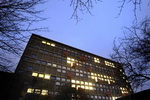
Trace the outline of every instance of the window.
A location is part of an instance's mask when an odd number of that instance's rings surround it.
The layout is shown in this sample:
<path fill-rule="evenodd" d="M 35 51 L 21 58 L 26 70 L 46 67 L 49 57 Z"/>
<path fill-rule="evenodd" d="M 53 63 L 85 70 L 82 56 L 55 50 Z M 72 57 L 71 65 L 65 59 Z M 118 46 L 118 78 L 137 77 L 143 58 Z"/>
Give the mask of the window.
<path fill-rule="evenodd" d="M 115 68 L 114 63 L 108 62 L 110 61 L 105 61 L 105 65 L 108 66 Z"/>
<path fill-rule="evenodd" d="M 69 66 L 68 68 L 67 66 L 67 70 L 70 70 Z"/>
<path fill-rule="evenodd" d="M 66 81 L 66 79 L 64 78 L 62 78 L 62 81 Z"/>
<path fill-rule="evenodd" d="M 35 89 L 35 93 L 38 94 L 40 94 L 41 89 L 40 91 L 40 89 Z"/>
<path fill-rule="evenodd" d="M 28 88 L 27 91 L 27 93 L 33 93 L 34 89 L 30 88 Z"/>
<path fill-rule="evenodd" d="M 31 56 L 32 58 L 36 58 L 38 56 L 36 54 L 32 54 Z"/>
<path fill-rule="evenodd" d="M 53 63 L 53 67 L 56 67 L 58 65 L 54 64 Z"/>
<path fill-rule="evenodd" d="M 56 82 L 56 85 L 60 85 L 60 82 Z"/>
<path fill-rule="evenodd" d="M 39 77 L 42 78 L 44 77 L 44 74 L 39 74 Z"/>
<path fill-rule="evenodd" d="M 51 46 L 54 47 L 55 47 L 55 44 L 52 43 Z"/>
<path fill-rule="evenodd" d="M 57 72 L 61 72 L 61 70 L 59 69 L 57 69 Z"/>
<path fill-rule="evenodd" d="M 66 73 L 66 71 L 64 70 L 62 70 L 62 73 Z"/>
<path fill-rule="evenodd" d="M 51 63 L 49 62 L 46 64 L 49 66 L 51 66 Z"/>
<path fill-rule="evenodd" d="M 74 85 L 73 83 L 71 87 L 75 88 L 75 83 Z"/>
<path fill-rule="evenodd" d="M 49 74 L 45 74 L 44 79 L 50 79 L 50 75 Z"/>
<path fill-rule="evenodd" d="M 27 69 L 29 71 L 30 71 L 34 68 L 32 66 L 28 66 Z"/>
<path fill-rule="evenodd" d="M 60 80 L 60 77 L 56 77 L 56 80 Z"/>
<path fill-rule="evenodd" d="M 61 68 L 60 64 L 59 66 L 58 64 L 58 68 Z"/>
<path fill-rule="evenodd" d="M 76 73 L 77 76 L 79 76 L 79 73 Z"/>
<path fill-rule="evenodd" d="M 63 66 L 62 69 L 66 69 L 67 68 Z"/>
<path fill-rule="evenodd" d="M 52 80 L 56 80 L 56 76 L 52 76 L 51 74 L 51 78 Z"/>
<path fill-rule="evenodd" d="M 46 41 L 42 41 L 43 44 L 46 44 Z"/>
<path fill-rule="evenodd" d="M 72 83 L 75 83 L 75 80 L 71 80 Z"/>
<path fill-rule="evenodd" d="M 94 57 L 94 62 L 99 63 L 100 63 L 100 62 L 99 58 Z"/>
<path fill-rule="evenodd" d="M 48 43 L 47 41 L 47 45 L 50 45 L 49 41 Z"/>
<path fill-rule="evenodd" d="M 32 76 L 33 76 L 37 77 L 38 75 L 38 73 L 34 72 L 33 71 Z"/>
<path fill-rule="evenodd" d="M 41 95 L 48 95 L 48 90 L 42 90 Z"/>
<path fill-rule="evenodd" d="M 83 77 L 83 74 L 80 74 L 81 77 Z"/>

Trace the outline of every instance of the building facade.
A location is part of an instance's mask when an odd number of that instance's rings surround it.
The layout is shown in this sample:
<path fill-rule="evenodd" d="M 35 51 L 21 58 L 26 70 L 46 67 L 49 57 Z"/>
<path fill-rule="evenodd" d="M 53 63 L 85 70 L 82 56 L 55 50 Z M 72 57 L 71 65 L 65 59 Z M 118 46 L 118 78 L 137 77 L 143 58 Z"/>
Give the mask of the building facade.
<path fill-rule="evenodd" d="M 57 95 L 61 94 L 62 90 L 67 84 L 72 88 L 76 90 L 82 89 L 86 93 L 88 98 L 92 100 L 114 100 L 118 97 L 121 97 L 132 93 L 132 90 L 124 71 L 120 64 L 111 60 L 92 54 L 82 50 L 77 49 L 73 47 L 57 42 L 40 36 L 33 34 L 32 35 L 20 60 L 15 72 L 18 73 L 22 74 L 24 77 L 25 83 L 24 81 L 25 86 L 24 90 L 22 92 L 22 98 L 20 99 L 27 100 L 54 100 Z M 72 94 L 71 96 L 72 100 L 80 100 L 80 96 L 75 96 Z"/>

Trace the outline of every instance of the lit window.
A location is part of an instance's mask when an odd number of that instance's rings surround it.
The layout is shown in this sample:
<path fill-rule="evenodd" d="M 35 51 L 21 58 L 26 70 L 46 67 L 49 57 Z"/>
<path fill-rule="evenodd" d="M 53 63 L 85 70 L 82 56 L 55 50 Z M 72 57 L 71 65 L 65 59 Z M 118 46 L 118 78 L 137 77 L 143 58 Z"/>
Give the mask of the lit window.
<path fill-rule="evenodd" d="M 88 82 L 85 82 L 85 85 L 88 85 Z"/>
<path fill-rule="evenodd" d="M 28 88 L 27 91 L 27 93 L 33 93 L 34 89 L 30 88 Z"/>
<path fill-rule="evenodd" d="M 76 87 L 77 91 L 79 87 L 80 89 L 80 85 L 77 85 Z"/>
<path fill-rule="evenodd" d="M 43 44 L 46 44 L 46 41 L 42 41 Z"/>
<path fill-rule="evenodd" d="M 94 57 L 94 62 L 99 63 L 100 63 L 100 60 L 99 59 Z"/>
<path fill-rule="evenodd" d="M 56 67 L 58 65 L 54 64 L 53 63 L 53 67 Z"/>
<path fill-rule="evenodd" d="M 49 41 L 48 43 L 47 41 L 47 45 L 50 45 Z"/>
<path fill-rule="evenodd" d="M 37 77 L 38 75 L 38 73 L 34 72 L 33 71 L 32 76 L 33 76 Z"/>
<path fill-rule="evenodd" d="M 67 61 L 67 63 L 71 63 L 71 61 Z"/>
<path fill-rule="evenodd" d="M 55 47 L 55 44 L 51 44 L 51 46 Z"/>
<path fill-rule="evenodd" d="M 72 83 L 75 83 L 75 80 L 71 80 Z"/>
<path fill-rule="evenodd" d="M 93 76 L 90 77 L 93 79 L 95 79 L 95 77 Z"/>
<path fill-rule="evenodd" d="M 105 65 L 108 66 L 115 68 L 114 64 L 108 61 L 105 61 Z"/>
<path fill-rule="evenodd" d="M 46 79 L 50 79 L 50 75 L 49 74 L 45 74 L 44 78 Z"/>
<path fill-rule="evenodd" d="M 83 80 L 82 82 L 81 80 L 81 84 L 84 84 Z"/>
<path fill-rule="evenodd" d="M 93 90 L 93 87 L 89 87 L 90 90 Z"/>
<path fill-rule="evenodd" d="M 48 95 L 48 90 L 42 90 L 41 95 Z"/>
<path fill-rule="evenodd" d="M 77 80 L 76 83 L 79 84 L 81 82 Z"/>
<path fill-rule="evenodd" d="M 39 74 L 38 76 L 41 78 L 45 77 L 44 76 L 44 74 Z"/>
<path fill-rule="evenodd" d="M 89 85 L 92 85 L 92 83 L 89 83 Z"/>
<path fill-rule="evenodd" d="M 85 89 L 89 89 L 89 87 L 87 86 L 85 86 Z"/>
<path fill-rule="evenodd" d="M 35 93 L 38 94 L 40 94 L 41 89 L 40 91 L 40 89 L 35 89 Z"/>
<path fill-rule="evenodd" d="M 81 87 L 82 88 L 84 89 L 84 86 L 82 84 Z"/>
<path fill-rule="evenodd" d="M 71 87 L 75 88 L 75 83 L 74 85 L 73 83 Z"/>

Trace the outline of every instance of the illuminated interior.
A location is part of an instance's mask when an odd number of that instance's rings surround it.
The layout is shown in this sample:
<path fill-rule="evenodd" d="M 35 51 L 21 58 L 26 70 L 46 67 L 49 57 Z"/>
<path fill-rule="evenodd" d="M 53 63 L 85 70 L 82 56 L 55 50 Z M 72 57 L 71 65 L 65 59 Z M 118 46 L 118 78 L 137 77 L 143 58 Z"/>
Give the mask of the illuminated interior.
<path fill-rule="evenodd" d="M 70 87 L 76 88 L 78 91 L 78 87 L 79 88 L 90 90 L 93 90 L 93 84 L 91 82 L 87 82 L 76 80 L 71 79 L 73 80 L 71 80 L 72 86 Z"/>
<path fill-rule="evenodd" d="M 121 87 L 120 86 L 121 93 L 124 94 L 128 93 L 128 92 L 127 88 Z"/>
<path fill-rule="evenodd" d="M 94 62 L 99 63 L 100 63 L 100 62 L 99 58 L 95 58 L 94 56 Z"/>
<path fill-rule="evenodd" d="M 44 79 L 50 79 L 50 75 L 49 74 L 45 74 Z"/>
<path fill-rule="evenodd" d="M 34 89 L 30 88 L 28 88 L 27 91 L 27 93 L 33 93 L 34 91 Z"/>
<path fill-rule="evenodd" d="M 48 90 L 42 90 L 41 95 L 48 95 Z"/>
<path fill-rule="evenodd" d="M 114 63 L 108 62 L 110 61 L 105 61 L 105 65 L 108 66 L 115 68 Z"/>
<path fill-rule="evenodd" d="M 38 75 L 38 73 L 34 72 L 33 71 L 32 76 L 33 76 L 37 77 Z"/>
<path fill-rule="evenodd" d="M 52 75 L 48 74 L 40 74 L 42 73 L 39 74 L 35 72 L 34 73 L 33 71 L 32 76 L 42 78 L 46 79 L 50 79 L 50 76 Z"/>
<path fill-rule="evenodd" d="M 54 43 L 50 43 L 45 41 L 42 41 L 42 43 L 50 46 L 55 47 L 55 44 Z"/>

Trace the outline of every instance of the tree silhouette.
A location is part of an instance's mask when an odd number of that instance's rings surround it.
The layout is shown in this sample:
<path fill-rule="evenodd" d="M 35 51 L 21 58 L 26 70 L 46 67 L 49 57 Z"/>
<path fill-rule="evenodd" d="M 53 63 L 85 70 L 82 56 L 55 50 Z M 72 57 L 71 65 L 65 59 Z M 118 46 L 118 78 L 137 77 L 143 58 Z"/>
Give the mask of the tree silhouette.
<path fill-rule="evenodd" d="M 23 43 L 27 41 L 28 37 L 29 34 L 30 36 L 30 33 L 43 29 L 44 28 L 33 28 L 29 27 L 34 23 L 44 20 L 46 19 L 38 16 L 42 11 L 43 10 L 36 10 L 35 7 L 40 4 L 44 4 L 44 0 L 0 0 L 0 70 L 6 71 L 10 71 L 12 59 L 8 59 L 10 56 L 15 55 L 20 56 L 20 54 L 23 48 Z"/>
<path fill-rule="evenodd" d="M 133 89 L 135 89 L 135 92 L 138 87 L 142 87 L 146 82 L 150 81 L 150 18 L 146 18 L 146 19 L 139 24 L 140 25 L 135 25 L 130 28 L 126 28 L 124 32 L 124 37 L 119 39 L 119 43 L 117 46 L 115 41 L 114 44 L 113 50 L 114 50 L 113 54 L 111 54 L 111 58 L 116 61 L 121 63 L 124 68 L 129 79 L 131 83 Z"/>

